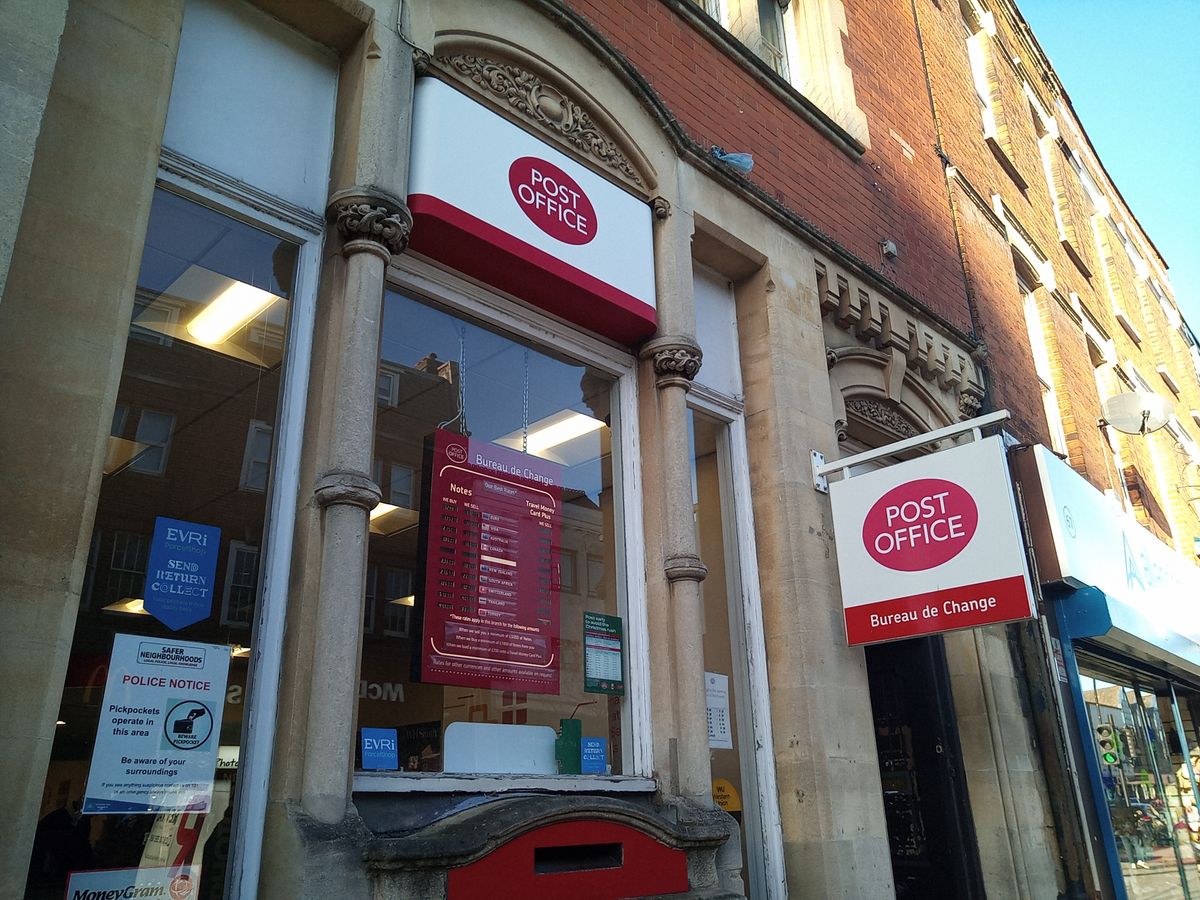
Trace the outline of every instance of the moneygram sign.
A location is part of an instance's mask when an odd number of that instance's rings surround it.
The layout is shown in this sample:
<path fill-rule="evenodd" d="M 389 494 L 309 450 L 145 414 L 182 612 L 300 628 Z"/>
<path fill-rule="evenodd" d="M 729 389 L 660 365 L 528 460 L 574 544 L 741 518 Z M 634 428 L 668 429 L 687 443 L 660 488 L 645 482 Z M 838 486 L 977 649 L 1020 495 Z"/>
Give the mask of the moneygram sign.
<path fill-rule="evenodd" d="M 859 645 L 919 636 L 1031 617 L 1035 611 L 1003 445 L 998 436 L 834 482 L 830 488 L 848 644 Z"/>

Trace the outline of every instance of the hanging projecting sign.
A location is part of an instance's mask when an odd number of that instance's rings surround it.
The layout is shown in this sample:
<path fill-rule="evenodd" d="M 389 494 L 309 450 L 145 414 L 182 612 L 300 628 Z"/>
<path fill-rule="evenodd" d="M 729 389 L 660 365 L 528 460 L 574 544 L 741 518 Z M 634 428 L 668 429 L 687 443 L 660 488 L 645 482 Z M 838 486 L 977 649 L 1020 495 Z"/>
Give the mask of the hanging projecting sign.
<path fill-rule="evenodd" d="M 230 655 L 229 646 L 165 640 L 117 633 L 114 642 L 84 799 L 84 814 L 111 813 L 209 812 L 211 804 Z"/>
<path fill-rule="evenodd" d="M 441 429 L 435 434 L 426 544 L 426 577 L 423 596 L 421 681 L 540 694 L 559 694 L 559 586 L 554 575 L 560 530 L 562 467 L 533 456 Z"/>
<path fill-rule="evenodd" d="M 411 248 L 577 324 L 629 345 L 656 330 L 651 212 L 648 205 L 462 93 L 433 78 L 421 78 L 416 85 L 409 205 L 414 217 Z"/>
<path fill-rule="evenodd" d="M 1035 610 L 1003 444 L 998 436 L 834 482 L 830 490 L 848 643 L 855 645 L 893 640 L 1031 617 Z"/>

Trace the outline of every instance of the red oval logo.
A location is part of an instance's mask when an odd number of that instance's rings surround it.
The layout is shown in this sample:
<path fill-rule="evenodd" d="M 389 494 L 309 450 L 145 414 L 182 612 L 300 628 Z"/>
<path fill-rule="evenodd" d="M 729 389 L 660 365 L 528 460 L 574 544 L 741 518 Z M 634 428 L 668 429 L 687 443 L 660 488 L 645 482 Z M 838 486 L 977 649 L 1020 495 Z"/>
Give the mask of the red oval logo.
<path fill-rule="evenodd" d="M 946 563 L 965 549 L 975 534 L 978 524 L 978 508 L 972 496 L 960 485 L 941 479 L 918 479 L 893 488 L 876 501 L 865 518 L 862 533 L 864 546 L 873 559 L 889 569 L 908 572 L 926 570 Z"/>
<path fill-rule="evenodd" d="M 468 457 L 467 450 L 460 445 L 456 444 L 449 444 L 445 450 L 447 457 L 453 462 L 458 463 L 462 463 L 466 461 Z"/>
<path fill-rule="evenodd" d="M 589 199 L 575 180 L 560 168 L 550 162 L 534 157 L 520 157 L 512 163 L 509 170 L 509 183 L 513 196 L 526 215 L 538 228 L 558 240 L 573 245 L 583 245 L 594 239 L 598 229 L 595 211 Z"/>

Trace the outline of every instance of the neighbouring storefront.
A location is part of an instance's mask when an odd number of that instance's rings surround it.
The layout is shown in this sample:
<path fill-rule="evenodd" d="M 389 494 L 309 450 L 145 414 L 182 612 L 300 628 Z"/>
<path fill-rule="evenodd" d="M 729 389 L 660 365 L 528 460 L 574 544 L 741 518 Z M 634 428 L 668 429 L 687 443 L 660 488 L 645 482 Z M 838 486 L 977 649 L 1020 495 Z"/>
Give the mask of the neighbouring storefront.
<path fill-rule="evenodd" d="M 1200 594 L 1200 570 L 1169 548 L 1043 446 L 1020 450 L 1016 467 L 1023 489 L 1043 590 L 1053 610 L 1047 621 L 1068 727 L 1070 748 L 1077 764 L 1096 866 L 1107 874 L 1114 897 L 1192 898 L 1200 896 L 1200 818 L 1195 784 L 1200 761 L 1200 620 L 1195 608 Z"/>

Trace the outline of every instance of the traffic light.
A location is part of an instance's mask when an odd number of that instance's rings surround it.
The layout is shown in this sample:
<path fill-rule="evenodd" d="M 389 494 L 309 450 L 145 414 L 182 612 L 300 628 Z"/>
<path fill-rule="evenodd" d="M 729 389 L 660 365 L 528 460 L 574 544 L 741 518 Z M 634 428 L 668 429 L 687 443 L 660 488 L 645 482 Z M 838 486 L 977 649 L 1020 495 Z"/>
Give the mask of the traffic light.
<path fill-rule="evenodd" d="M 1119 742 L 1112 724 L 1103 723 L 1094 727 L 1094 734 L 1101 762 L 1107 765 L 1117 765 L 1120 761 Z"/>

